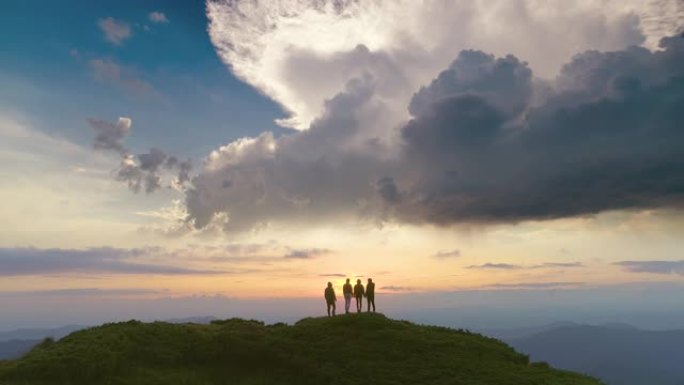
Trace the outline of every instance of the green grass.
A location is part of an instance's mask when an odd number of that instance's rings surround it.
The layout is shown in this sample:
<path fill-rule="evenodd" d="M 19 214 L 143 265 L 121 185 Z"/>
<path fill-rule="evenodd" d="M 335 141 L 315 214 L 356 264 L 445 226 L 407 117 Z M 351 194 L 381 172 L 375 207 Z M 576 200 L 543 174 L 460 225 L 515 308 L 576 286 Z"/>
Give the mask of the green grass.
<path fill-rule="evenodd" d="M 105 325 L 76 332 L 57 342 L 46 341 L 19 360 L 0 362 L 0 384 L 16 385 L 43 384 L 146 384 L 223 384 L 252 385 L 327 384 L 336 385 L 351 384 L 396 385 L 463 384 L 521 385 L 526 384 L 569 385 L 600 384 L 596 380 L 570 372 L 555 370 L 542 363 L 529 363 L 527 358 L 499 341 L 466 331 L 418 325 L 403 321 L 390 320 L 379 314 L 361 314 L 324 318 L 306 318 L 291 327 L 283 324 L 265 325 L 261 322 L 236 319 L 215 322 L 209 325 L 129 322 Z"/>

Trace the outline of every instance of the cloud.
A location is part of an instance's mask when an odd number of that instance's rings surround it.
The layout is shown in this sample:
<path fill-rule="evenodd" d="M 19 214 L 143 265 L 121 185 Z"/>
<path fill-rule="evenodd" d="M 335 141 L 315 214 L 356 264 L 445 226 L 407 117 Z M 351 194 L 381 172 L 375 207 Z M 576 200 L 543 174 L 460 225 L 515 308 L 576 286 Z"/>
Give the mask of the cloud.
<path fill-rule="evenodd" d="M 394 292 L 407 292 L 415 290 L 411 287 L 403 286 L 398 286 L 390 285 L 388 286 L 383 286 L 379 288 L 380 290 Z"/>
<path fill-rule="evenodd" d="M 584 267 L 583 263 L 577 262 L 548 262 L 542 264 L 533 266 L 533 268 L 575 268 Z"/>
<path fill-rule="evenodd" d="M 321 110 L 326 99 L 339 92 L 347 81 L 365 72 L 377 77 L 387 75 L 385 96 L 405 107 L 415 88 L 427 81 L 438 69 L 443 68 L 463 49 L 476 48 L 499 55 L 511 54 L 526 58 L 535 72 L 546 77 L 554 76 L 563 63 L 576 52 L 589 49 L 613 50 L 644 42 L 655 48 L 660 38 L 676 33 L 676 15 L 683 15 L 677 0 L 660 0 L 654 3 L 637 0 L 611 0 L 596 2 L 577 0 L 565 2 L 563 9 L 539 0 L 482 0 L 445 2 L 441 0 L 347 1 L 292 0 L 287 2 L 211 0 L 206 3 L 210 37 L 220 57 L 236 75 L 284 106 L 291 116 L 279 121 L 282 125 L 306 130 Z"/>
<path fill-rule="evenodd" d="M 524 265 L 504 263 L 493 263 L 489 262 L 484 264 L 478 265 L 473 265 L 466 267 L 469 269 L 482 269 L 505 270 L 535 269 L 545 269 L 568 268 L 577 268 L 584 267 L 583 263 L 577 262 L 548 262 L 540 264 L 534 265 Z"/>
<path fill-rule="evenodd" d="M 94 149 L 113 150 L 121 155 L 121 163 L 115 171 L 115 178 L 120 181 L 126 183 L 132 191 L 137 193 L 143 189 L 146 193 L 151 193 L 162 187 L 162 178 L 160 174 L 163 170 L 177 172 L 177 177 L 172 181 L 170 186 L 183 189 L 185 184 L 190 180 L 189 174 L 192 168 L 191 160 L 180 161 L 174 156 L 168 156 L 164 151 L 153 147 L 146 153 L 135 155 L 130 154 L 124 143 L 126 138 L 130 132 L 132 120 L 126 117 L 120 117 L 116 123 L 90 118 L 86 120 L 96 133 L 94 141 Z"/>
<path fill-rule="evenodd" d="M 626 271 L 634 273 L 644 273 L 684 275 L 684 260 L 674 261 L 659 261 L 656 260 L 652 261 L 623 261 L 614 263 L 614 264 L 622 267 Z"/>
<path fill-rule="evenodd" d="M 115 45 L 120 45 L 126 40 L 132 36 L 131 28 L 129 24 L 123 21 L 118 21 L 111 17 L 106 17 L 108 18 L 99 19 L 97 23 L 98 26 L 104 34 L 106 40 Z"/>
<path fill-rule="evenodd" d="M 635 9 L 644 15 L 657 11 L 634 2 L 571 2 L 564 11 L 531 0 L 511 3 L 507 1 L 455 3 L 406 1 L 323 3 L 311 0 L 294 0 L 285 7 L 272 2 L 208 1 L 209 34 L 220 56 L 236 75 L 282 104 L 292 114 L 280 123 L 302 130 L 277 137 L 267 132 L 220 146 L 211 153 L 185 195 L 189 224 L 202 229 L 219 219 L 224 231 L 244 231 L 284 221 L 291 225 L 359 219 L 380 225 L 385 222 L 438 225 L 508 223 L 586 215 L 609 210 L 682 207 L 682 133 L 675 122 L 682 120 L 681 37 L 665 38 L 661 51 L 623 47 L 644 42 Z M 587 47 L 610 51 L 576 52 Z M 472 46 L 492 53 L 461 49 Z M 499 28 L 504 19 L 508 28 Z"/>
<path fill-rule="evenodd" d="M 484 286 L 488 288 L 505 289 L 549 289 L 564 288 L 582 286 L 586 283 L 580 282 L 524 282 L 522 283 L 507 283 L 495 284 Z"/>
<path fill-rule="evenodd" d="M 319 277 L 333 277 L 342 278 L 346 277 L 346 275 L 341 273 L 329 273 L 325 274 L 319 274 Z"/>
<path fill-rule="evenodd" d="M 171 22 L 169 20 L 164 13 L 157 11 L 155 11 L 148 14 L 148 16 L 149 20 L 155 23 L 167 23 Z"/>
<path fill-rule="evenodd" d="M 185 196 L 190 221 L 199 229 L 209 225 L 216 215 L 229 213 L 224 230 L 239 231 L 265 225 L 272 221 L 283 221 L 307 223 L 346 216 L 353 216 L 364 211 L 364 198 L 368 201 L 373 199 L 374 191 L 371 183 L 383 162 L 376 159 L 372 152 L 383 153 L 383 145 L 361 130 L 360 124 L 373 116 L 379 118 L 387 113 L 380 102 L 372 99 L 374 86 L 373 80 L 366 77 L 349 82 L 345 91 L 326 102 L 326 112 L 314 122 L 308 131 L 286 135 L 276 139 L 272 133 L 264 133 L 255 138 L 242 138 L 220 148 L 211 153 L 197 176 L 193 178 L 191 188 Z"/>
<path fill-rule="evenodd" d="M 473 265 L 466 267 L 469 269 L 486 269 L 507 270 L 511 270 L 522 269 L 523 267 L 524 266 L 514 264 L 502 263 L 484 263 L 486 264 L 478 265 Z"/>
<path fill-rule="evenodd" d="M 296 249 L 291 251 L 284 255 L 284 258 L 289 259 L 313 259 L 331 253 L 331 250 L 327 249 L 315 248 L 309 249 Z"/>
<path fill-rule="evenodd" d="M 154 87 L 149 83 L 137 77 L 134 70 L 122 66 L 114 60 L 110 59 L 95 58 L 88 61 L 89 66 L 93 72 L 97 80 L 118 86 L 137 95 L 151 95 L 156 93 Z"/>
<path fill-rule="evenodd" d="M 117 122 L 113 123 L 96 119 L 88 118 L 87 121 L 96 134 L 93 143 L 95 149 L 111 150 L 121 153 L 119 154 L 124 154 L 128 151 L 124 145 L 124 141 L 130 132 L 132 121 L 129 117 L 119 117 Z"/>
<path fill-rule="evenodd" d="M 461 251 L 457 249 L 452 249 L 454 250 L 446 250 L 440 251 L 432 255 L 436 258 L 441 259 L 456 258 L 461 256 Z"/>
<path fill-rule="evenodd" d="M 229 274 L 233 272 L 160 265 L 138 262 L 149 251 L 142 249 L 96 248 L 82 249 L 48 249 L 26 248 L 0 248 L 0 263 L 3 267 L 0 271 L 0 276 L 8 277 L 13 276 L 48 275 L 61 274 L 111 274 L 134 275 L 211 275 Z"/>
<path fill-rule="evenodd" d="M 684 133 L 676 122 L 684 119 L 681 105 L 684 100 L 684 69 L 676 64 L 684 59 L 684 38 L 678 36 L 662 40 L 663 50 L 654 52 L 635 47 L 622 51 L 603 53 L 592 51 L 577 55 L 564 69 L 544 99 L 535 102 L 521 83 L 531 85 L 526 64 L 511 58 L 503 62 L 491 56 L 465 52 L 429 86 L 418 92 L 412 104 L 416 116 L 402 128 L 408 172 L 391 176 L 401 200 L 386 201 L 387 206 L 401 221 L 447 225 L 466 222 L 511 222 L 548 219 L 598 213 L 607 210 L 683 207 Z M 490 96 L 490 85 L 508 98 Z M 474 71 L 478 77 L 474 80 L 467 76 Z"/>
<path fill-rule="evenodd" d="M 72 288 L 70 289 L 34 290 L 35 291 L 0 291 L 0 296 L 6 297 L 12 296 L 51 297 L 55 296 L 60 297 L 85 297 L 124 296 L 143 296 L 153 294 L 161 294 L 167 291 L 162 290 L 139 288 L 102 289 L 100 288 Z"/>

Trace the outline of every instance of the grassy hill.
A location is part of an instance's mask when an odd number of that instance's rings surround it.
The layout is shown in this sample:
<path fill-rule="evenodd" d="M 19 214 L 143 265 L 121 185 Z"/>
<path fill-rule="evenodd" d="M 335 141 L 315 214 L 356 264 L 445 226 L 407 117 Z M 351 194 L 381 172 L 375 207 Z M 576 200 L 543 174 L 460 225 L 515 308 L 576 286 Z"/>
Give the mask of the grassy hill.
<path fill-rule="evenodd" d="M 216 321 L 209 325 L 129 322 L 109 324 L 76 332 L 57 342 L 47 340 L 19 360 L 0 362 L 0 384 L 52 384 L 233 384 L 240 385 L 281 384 L 359 384 L 390 385 L 467 384 L 518 385 L 527 384 L 568 385 L 599 384 L 596 380 L 576 374 L 553 369 L 544 364 L 530 364 L 527 358 L 501 342 L 465 331 L 418 325 L 403 321 L 395 321 L 374 313 L 326 318 L 306 318 L 291 326 L 283 324 L 265 325 L 261 322 L 236 319 Z"/>

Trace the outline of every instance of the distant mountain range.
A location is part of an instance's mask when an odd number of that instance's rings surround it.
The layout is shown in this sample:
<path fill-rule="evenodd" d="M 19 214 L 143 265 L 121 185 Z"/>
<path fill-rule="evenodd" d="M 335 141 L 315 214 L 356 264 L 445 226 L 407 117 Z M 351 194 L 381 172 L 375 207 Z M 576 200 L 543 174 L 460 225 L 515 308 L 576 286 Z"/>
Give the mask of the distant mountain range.
<path fill-rule="evenodd" d="M 43 340 L 11 340 L 0 342 L 0 360 L 14 359 L 18 358 L 22 356 L 26 353 L 32 348 L 41 342 Z"/>
<path fill-rule="evenodd" d="M 503 340 L 520 352 L 530 355 L 531 361 L 544 361 L 556 367 L 588 374 L 598 378 L 610 385 L 684 385 L 684 330 L 660 331 L 641 330 L 627 324 L 609 324 L 598 326 L 592 326 L 569 323 L 559 323 L 535 328 L 482 331 L 483 333 Z"/>
<path fill-rule="evenodd" d="M 34 346 L 38 344 L 44 339 L 49 337 L 57 340 L 62 338 L 75 331 L 85 328 L 87 326 L 79 325 L 69 325 L 63 327 L 48 329 L 41 329 L 37 328 L 29 329 L 19 329 L 11 331 L 0 332 L 0 360 L 7 359 L 14 359 L 19 357 L 28 352 Z"/>
<path fill-rule="evenodd" d="M 73 332 L 88 327 L 83 325 L 69 325 L 56 328 L 44 328 L 18 329 L 10 331 L 0 332 L 0 342 L 3 342 L 13 340 L 41 340 L 47 337 L 50 337 L 54 339 L 59 339 Z"/>
<path fill-rule="evenodd" d="M 89 327 L 84 325 L 68 325 L 56 328 L 44 328 L 18 329 L 10 331 L 0 332 L 0 360 L 13 359 L 19 358 L 26 353 L 33 347 L 37 345 L 47 337 L 58 340 L 76 331 Z M 175 323 L 185 323 L 208 324 L 217 318 L 212 316 L 200 316 L 196 317 L 178 318 L 166 320 L 164 322 Z"/>

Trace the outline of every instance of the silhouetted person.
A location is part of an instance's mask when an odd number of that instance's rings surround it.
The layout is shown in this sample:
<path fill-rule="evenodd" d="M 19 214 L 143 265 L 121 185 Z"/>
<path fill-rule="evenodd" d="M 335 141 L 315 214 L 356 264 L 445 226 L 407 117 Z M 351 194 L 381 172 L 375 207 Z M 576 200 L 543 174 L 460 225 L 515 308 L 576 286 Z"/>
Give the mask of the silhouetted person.
<path fill-rule="evenodd" d="M 373 312 L 377 311 L 376 310 L 375 307 L 374 298 L 374 294 L 375 284 L 370 277 L 366 286 L 366 296 L 367 300 L 368 312 L 370 312 L 371 306 L 372 304 Z"/>
<path fill-rule="evenodd" d="M 327 313 L 330 318 L 331 314 L 331 308 L 332 310 L 332 316 L 335 316 L 336 308 L 336 301 L 337 301 L 335 293 L 333 286 L 331 282 L 327 282 L 327 287 L 324 292 L 324 296 L 326 301 L 327 307 Z"/>
<path fill-rule="evenodd" d="M 354 296 L 356 300 L 357 313 L 360 313 L 362 309 L 363 299 L 365 295 L 365 291 L 360 279 L 357 279 L 357 283 L 354 287 Z"/>
<path fill-rule="evenodd" d="M 348 278 L 343 286 L 343 293 L 345 301 L 345 313 L 348 314 L 351 303 L 352 293 L 352 286 L 350 282 L 350 279 Z"/>

